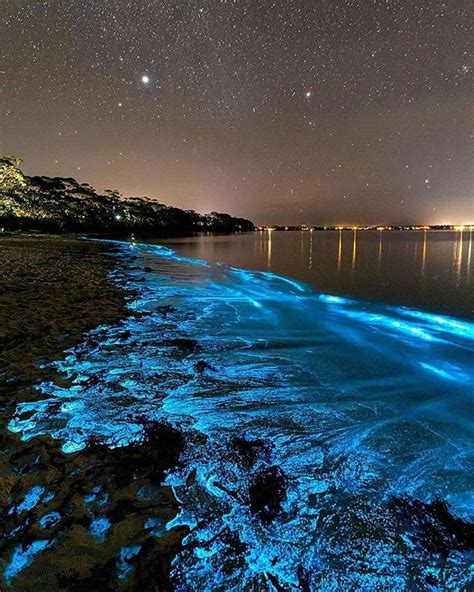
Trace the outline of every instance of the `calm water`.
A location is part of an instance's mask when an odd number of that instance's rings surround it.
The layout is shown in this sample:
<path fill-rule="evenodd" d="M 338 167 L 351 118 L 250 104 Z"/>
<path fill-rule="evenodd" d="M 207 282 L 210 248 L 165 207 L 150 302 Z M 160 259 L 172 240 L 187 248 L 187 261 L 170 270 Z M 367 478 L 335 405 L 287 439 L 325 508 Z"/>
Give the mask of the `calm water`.
<path fill-rule="evenodd" d="M 472 317 L 474 313 L 474 282 L 472 265 L 473 231 L 455 232 L 360 232 L 344 231 L 340 232 L 262 232 L 233 236 L 206 236 L 166 240 L 166 244 L 185 256 L 201 258 L 210 261 L 220 261 L 237 267 L 264 270 L 291 277 L 327 292 L 417 306 L 431 310 Z"/>
<path fill-rule="evenodd" d="M 188 442 L 180 468 L 167 476 L 180 502 L 181 511 L 173 521 L 163 525 L 143 507 L 140 519 L 157 536 L 179 524 L 190 528 L 182 550 L 173 563 L 178 591 L 312 590 L 317 591 L 469 590 L 473 584 L 472 553 L 464 549 L 425 508 L 417 516 L 397 511 L 397 500 L 408 500 L 405 505 L 445 500 L 454 516 L 467 521 L 474 519 L 474 434 L 472 417 L 474 325 L 466 320 L 395 304 L 391 305 L 329 294 L 337 291 L 374 297 L 380 293 L 393 302 L 408 299 L 399 283 L 410 287 L 409 302 L 437 303 L 435 292 L 448 306 L 447 292 L 458 300 L 454 307 L 467 312 L 469 238 L 450 235 L 361 234 L 354 248 L 352 235 L 308 233 L 189 239 L 176 243 L 179 252 L 159 245 L 122 243 L 123 254 L 136 256 L 127 273 L 112 277 L 135 295 L 130 308 L 144 314 L 127 319 L 119 326 L 101 327 L 53 368 L 73 381 L 72 388 L 59 381 L 38 384 L 39 400 L 19 404 L 8 428 L 26 440 L 47 434 L 60 441 L 65 454 L 82 454 L 93 436 L 114 448 L 142 438 L 143 419 L 168 421 L 185 433 Z M 281 476 L 285 486 L 273 518 L 264 521 L 251 507 L 252 490 L 266 475 Z M 102 510 L 106 525 L 102 545 L 114 527 L 105 505 Z M 134 548 L 120 555 L 132 574 Z M 12 581 L 17 572 L 13 559 L 7 569 Z M 233 266 L 210 264 L 208 260 L 228 261 Z M 272 271 L 251 271 L 248 267 L 266 267 Z M 242 454 L 242 440 L 253 452 Z M 377 278 L 377 291 L 366 281 Z M 196 365 L 204 360 L 207 366 L 199 372 Z M 285 277 L 272 272 L 286 270 Z"/>

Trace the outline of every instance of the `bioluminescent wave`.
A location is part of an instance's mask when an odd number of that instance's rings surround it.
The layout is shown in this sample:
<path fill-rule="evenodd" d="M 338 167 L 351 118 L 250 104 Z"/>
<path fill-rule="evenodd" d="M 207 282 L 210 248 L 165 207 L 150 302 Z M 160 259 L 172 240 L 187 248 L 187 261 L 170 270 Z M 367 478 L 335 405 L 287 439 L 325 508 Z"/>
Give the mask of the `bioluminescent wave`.
<path fill-rule="evenodd" d="M 182 509 L 169 524 L 157 524 L 152 516 L 142 517 L 157 538 L 179 524 L 189 527 L 183 549 L 174 561 L 175 585 L 182 590 L 466 590 L 472 582 L 468 545 L 448 530 L 473 519 L 474 484 L 471 472 L 474 449 L 472 413 L 474 325 L 463 320 L 316 293 L 305 285 L 269 273 L 241 270 L 180 257 L 172 250 L 158 246 L 123 243 L 122 252 L 136 256 L 137 265 L 116 278 L 134 295 L 130 307 L 134 314 L 117 326 L 101 326 L 54 367 L 71 382 L 52 381 L 39 384 L 40 400 L 20 403 L 8 427 L 25 439 L 48 435 L 61 442 L 64 453 L 81 453 L 94 438 L 114 449 L 142 439 L 144 421 L 165 420 L 187 434 L 181 467 L 167 476 Z M 7 568 L 8 579 L 54 541 L 39 540 L 27 551 L 19 551 Z M 92 517 L 89 532 L 101 545 L 112 527 L 103 500 L 103 514 Z M 124 547 L 117 559 L 118 578 L 129 578 L 139 547 Z M 427 542 L 428 530 L 419 513 L 436 512 L 433 524 L 442 524 L 446 532 Z M 22 505 L 34 504 L 46 492 L 34 489 Z M 434 501 L 443 499 L 450 507 L 449 521 Z M 411 521 L 400 509 L 413 512 Z"/>

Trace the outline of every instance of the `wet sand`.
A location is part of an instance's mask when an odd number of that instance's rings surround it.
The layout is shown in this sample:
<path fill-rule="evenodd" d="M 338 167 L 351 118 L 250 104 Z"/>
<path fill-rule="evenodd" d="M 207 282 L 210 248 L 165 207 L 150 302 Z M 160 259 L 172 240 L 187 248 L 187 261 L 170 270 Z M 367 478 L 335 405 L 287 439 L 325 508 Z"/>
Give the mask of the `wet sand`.
<path fill-rule="evenodd" d="M 165 524 L 177 514 L 177 505 L 171 489 L 162 485 L 165 472 L 177 463 L 182 444 L 180 433 L 162 424 L 147 425 L 143 444 L 113 450 L 93 441 L 84 453 L 65 455 L 59 443 L 47 437 L 24 442 L 6 429 L 16 403 L 42 399 L 33 386 L 46 380 L 64 384 L 65 379 L 46 365 L 64 357 L 66 350 L 80 343 L 88 330 L 103 324 L 111 325 L 130 315 L 125 303 L 127 296 L 107 275 L 119 262 L 112 256 L 113 246 L 65 237 L 38 235 L 5 234 L 0 236 L 0 570 L 3 575 L 0 590 L 149 590 L 170 588 L 168 577 L 171 559 L 179 549 L 184 529 L 176 529 L 160 537 L 152 536 L 152 527 L 143 525 L 143 512 L 156 515 L 156 521 Z"/>
<path fill-rule="evenodd" d="M 0 573 L 6 590 L 97 591 L 216 590 L 312 590 L 339 589 L 467 589 L 470 583 L 467 554 L 473 550 L 474 526 L 462 512 L 465 486 L 464 449 L 470 438 L 462 429 L 465 370 L 450 377 L 451 413 L 459 401 L 455 437 L 449 424 L 445 439 L 432 402 L 445 401 L 445 386 L 432 359 L 446 369 L 454 350 L 457 365 L 463 364 L 472 330 L 467 323 L 418 311 L 370 305 L 314 292 L 286 277 L 217 266 L 184 257 L 162 246 L 89 242 L 53 237 L 1 236 L 2 277 L 0 296 L 3 379 L 0 441 Z M 444 463 L 456 437 L 460 456 L 457 468 Z M 407 412 L 403 401 L 408 387 L 415 393 Z M 418 481 L 419 461 L 432 479 Z M 425 400 L 430 403 L 430 416 L 437 433 L 426 422 Z M 374 366 L 380 366 L 380 385 L 374 389 Z M 387 362 L 381 363 L 380 344 Z M 370 424 L 370 441 L 364 434 Z"/>
<path fill-rule="evenodd" d="M 112 249 L 102 244 L 55 236 L 0 234 L 0 363 L 8 378 L 13 380 L 15 385 L 28 384 L 38 379 L 38 363 L 55 360 L 63 354 L 64 350 L 78 343 L 85 331 L 103 323 L 114 323 L 127 314 L 124 293 L 107 279 L 107 273 L 112 266 L 113 260 L 105 254 Z"/>

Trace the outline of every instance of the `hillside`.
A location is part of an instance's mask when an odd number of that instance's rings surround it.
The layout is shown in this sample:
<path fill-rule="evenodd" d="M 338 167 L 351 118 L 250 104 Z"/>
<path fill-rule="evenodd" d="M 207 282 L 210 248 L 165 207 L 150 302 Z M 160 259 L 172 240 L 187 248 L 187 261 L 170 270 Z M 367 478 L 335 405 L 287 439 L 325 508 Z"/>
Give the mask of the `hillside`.
<path fill-rule="evenodd" d="M 183 210 L 162 204 L 155 200 L 142 197 L 131 197 L 125 198 L 116 191 L 107 191 L 101 195 L 86 183 L 80 183 L 73 178 L 38 176 L 25 176 L 20 168 L 22 161 L 14 156 L 0 157 L 0 226 L 9 229 L 38 230 L 53 232 L 81 232 L 104 233 L 136 232 L 149 233 L 180 232 L 229 232 L 250 231 L 255 228 L 251 221 L 221 213 L 200 214 L 192 210 Z"/>

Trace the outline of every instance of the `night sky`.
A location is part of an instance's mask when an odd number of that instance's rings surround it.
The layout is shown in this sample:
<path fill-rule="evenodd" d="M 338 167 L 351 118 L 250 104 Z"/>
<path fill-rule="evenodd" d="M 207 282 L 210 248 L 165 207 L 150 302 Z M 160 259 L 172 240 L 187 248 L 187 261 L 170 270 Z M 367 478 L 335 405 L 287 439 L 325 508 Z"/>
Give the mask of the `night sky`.
<path fill-rule="evenodd" d="M 266 0 L 129 0 L 4 0 L 0 7 L 0 28 L 2 105 L 0 152 L 22 156 L 26 173 L 73 176 L 98 188 L 118 189 L 127 195 L 147 195 L 169 204 L 204 212 L 218 210 L 251 218 L 258 223 L 464 223 L 474 221 L 472 154 L 472 3 L 468 0 L 392 1 Z"/>

